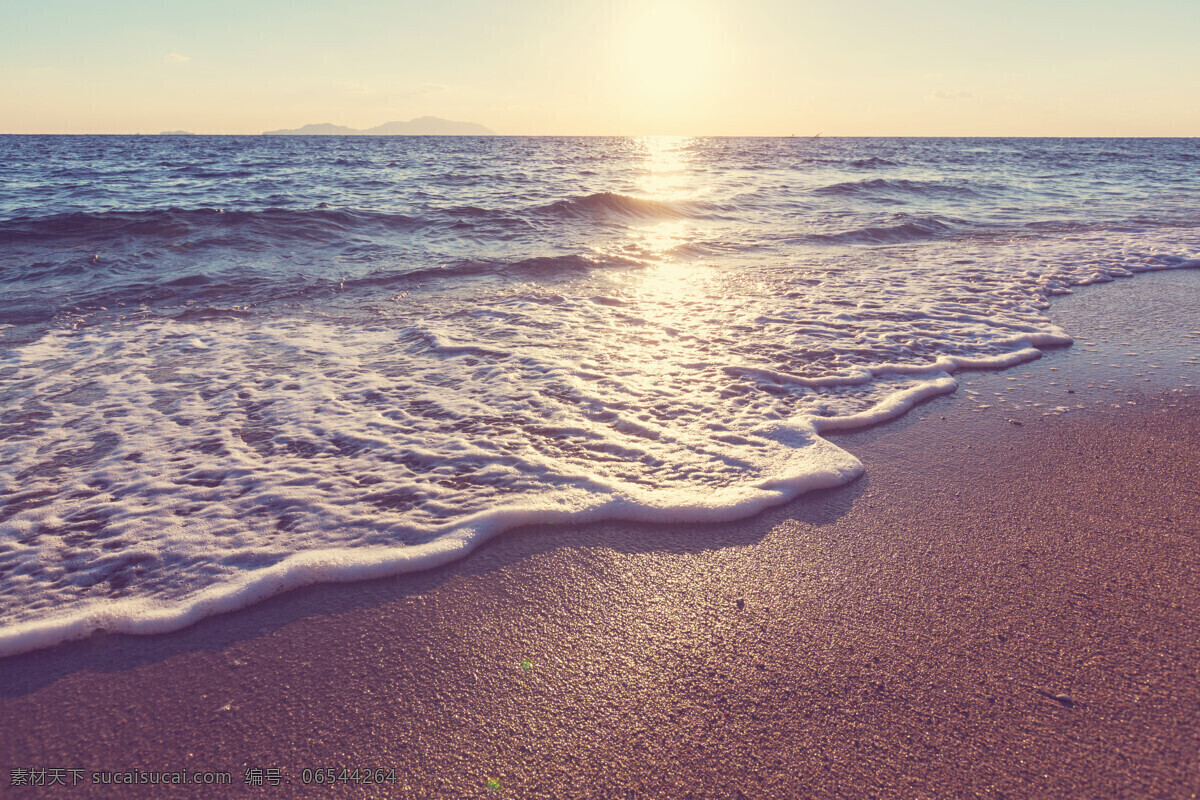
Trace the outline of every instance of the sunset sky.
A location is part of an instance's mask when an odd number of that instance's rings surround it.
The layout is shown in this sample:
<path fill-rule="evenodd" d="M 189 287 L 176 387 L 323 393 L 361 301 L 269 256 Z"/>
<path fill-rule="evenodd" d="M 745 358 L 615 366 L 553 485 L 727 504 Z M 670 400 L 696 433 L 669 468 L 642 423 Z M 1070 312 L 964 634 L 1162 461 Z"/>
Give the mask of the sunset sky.
<path fill-rule="evenodd" d="M 0 133 L 152 133 L 175 128 L 201 133 L 252 133 L 325 121 L 359 128 L 426 115 L 480 123 L 502 134 L 615 135 L 875 135 L 1200 136 L 1200 71 L 1194 60 L 1200 33 L 1200 2 L 1189 0 L 1011 0 L 1001 3 L 942 0 L 817 2 L 808 0 L 651 0 L 608 2 L 443 0 L 432 2 L 220 0 L 191 4 L 129 0 L 50 0 L 40 3 L 7 3 L 0 19 Z"/>

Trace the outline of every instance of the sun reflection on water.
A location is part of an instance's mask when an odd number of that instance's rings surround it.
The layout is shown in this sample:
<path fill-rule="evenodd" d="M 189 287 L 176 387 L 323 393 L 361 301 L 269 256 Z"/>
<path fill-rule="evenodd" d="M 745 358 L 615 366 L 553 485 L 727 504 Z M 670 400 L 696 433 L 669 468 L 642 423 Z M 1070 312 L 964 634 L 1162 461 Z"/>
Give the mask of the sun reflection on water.
<path fill-rule="evenodd" d="M 609 366 L 632 395 L 646 399 L 662 397 L 666 387 L 686 385 L 703 394 L 713 384 L 713 376 L 705 366 L 714 362 L 704 351 L 714 339 L 713 298 L 724 295 L 722 270 L 715 270 L 696 244 L 714 238 L 713 222 L 700 210 L 708 189 L 703 182 L 703 170 L 696 168 L 697 151 L 692 137 L 647 137 L 639 141 L 643 155 L 632 191 L 637 201 L 647 201 L 645 218 L 626 220 L 621 241 L 609 243 L 607 255 L 633 259 L 642 265 L 640 269 L 609 271 L 610 290 L 619 302 L 612 307 L 608 345 L 614 361 Z M 630 424 L 651 424 L 656 412 L 646 407 L 633 415 Z"/>
<path fill-rule="evenodd" d="M 700 193 L 692 181 L 695 176 L 691 168 L 692 152 L 689 148 L 694 141 L 693 137 L 677 136 L 649 136 L 641 140 L 645 155 L 642 167 L 643 173 L 639 188 L 641 195 L 665 202 L 696 199 Z"/>
<path fill-rule="evenodd" d="M 668 208 L 679 211 L 678 216 L 631 227 L 628 242 L 633 250 L 640 253 L 651 266 L 638 274 L 637 289 L 639 294 L 660 304 L 671 299 L 684 299 L 692 293 L 697 274 L 705 266 L 688 251 L 700 232 L 701 223 L 687 212 L 708 191 L 696 181 L 698 176 L 694 166 L 694 138 L 681 136 L 649 136 L 640 140 L 645 154 L 638 186 L 640 196 L 662 203 Z"/>

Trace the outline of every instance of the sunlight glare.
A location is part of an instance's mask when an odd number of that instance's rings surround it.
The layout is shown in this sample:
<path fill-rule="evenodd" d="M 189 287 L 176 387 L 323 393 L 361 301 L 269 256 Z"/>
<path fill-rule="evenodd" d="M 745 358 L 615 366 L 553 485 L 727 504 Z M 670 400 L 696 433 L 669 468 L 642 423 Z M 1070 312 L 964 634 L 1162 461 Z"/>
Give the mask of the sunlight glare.
<path fill-rule="evenodd" d="M 647 136 L 640 139 L 646 154 L 643 164 L 643 174 L 639 182 L 640 194 L 659 200 L 691 199 L 697 196 L 699 189 L 690 182 L 689 163 L 687 148 L 694 139 L 682 136 Z"/>
<path fill-rule="evenodd" d="M 617 53 L 623 93 L 626 98 L 667 119 L 686 114 L 696 108 L 715 79 L 720 45 L 718 32 L 711 19 L 705 17 L 702 6 L 673 3 L 642 5 L 629 19 Z"/>

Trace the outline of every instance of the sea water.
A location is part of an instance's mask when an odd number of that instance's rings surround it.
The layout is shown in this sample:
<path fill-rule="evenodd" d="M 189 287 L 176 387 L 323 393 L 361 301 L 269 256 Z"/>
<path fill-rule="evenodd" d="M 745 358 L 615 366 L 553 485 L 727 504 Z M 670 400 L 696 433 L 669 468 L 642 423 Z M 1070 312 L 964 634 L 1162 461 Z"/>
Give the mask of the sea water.
<path fill-rule="evenodd" d="M 420 569 L 461 557 L 486 537 L 516 525 L 600 520 L 695 521 L 734 519 L 861 474 L 858 459 L 821 438 L 822 431 L 884 422 L 932 395 L 955 391 L 957 372 L 1020 364 L 1072 339 L 1044 316 L 1050 296 L 1147 270 L 1200 266 L 1200 140 L 0 136 L 0 655 L 42 647 L 95 630 L 159 633 L 308 582 L 353 580 Z"/>

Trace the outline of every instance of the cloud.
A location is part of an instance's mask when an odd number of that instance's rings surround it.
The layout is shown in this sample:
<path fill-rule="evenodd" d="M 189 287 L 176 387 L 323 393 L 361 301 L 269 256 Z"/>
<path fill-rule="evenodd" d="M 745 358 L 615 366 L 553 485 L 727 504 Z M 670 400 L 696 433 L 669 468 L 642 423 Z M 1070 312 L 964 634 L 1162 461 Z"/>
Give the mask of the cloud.
<path fill-rule="evenodd" d="M 191 58 L 187 56 L 175 53 L 168 53 L 163 60 L 167 63 L 183 63 L 190 62 Z"/>
<path fill-rule="evenodd" d="M 934 91 L 928 98 L 943 101 L 952 101 L 970 99 L 976 97 L 973 93 L 963 90 L 949 91 L 940 89 Z"/>

